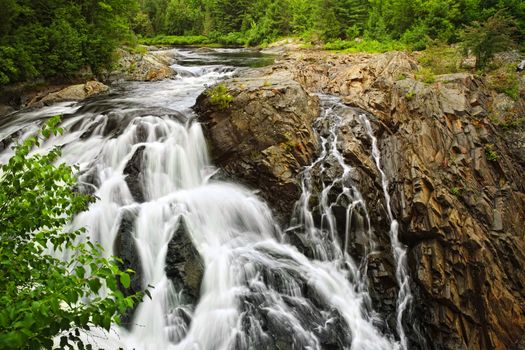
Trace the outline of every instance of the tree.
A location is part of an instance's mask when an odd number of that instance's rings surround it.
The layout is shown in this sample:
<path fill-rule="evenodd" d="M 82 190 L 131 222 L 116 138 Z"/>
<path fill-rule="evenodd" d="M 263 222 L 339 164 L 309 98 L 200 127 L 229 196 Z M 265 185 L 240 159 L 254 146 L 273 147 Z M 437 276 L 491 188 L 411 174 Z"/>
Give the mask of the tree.
<path fill-rule="evenodd" d="M 506 50 L 514 46 L 515 44 L 512 38 L 517 29 L 512 18 L 506 15 L 503 12 L 499 11 L 484 22 L 474 21 L 471 26 L 466 26 L 460 35 L 462 42 L 464 53 L 467 54 L 470 50 L 476 56 L 476 68 L 484 68 L 490 61 L 496 53 Z"/>
<path fill-rule="evenodd" d="M 120 271 L 116 259 L 104 259 L 100 246 L 90 242 L 78 243 L 86 233 L 82 230 L 68 231 L 66 227 L 76 213 L 85 209 L 90 198 L 73 190 L 76 180 L 72 168 L 64 164 L 54 165 L 60 154 L 60 150 L 55 148 L 46 154 L 30 155 L 30 151 L 44 138 L 61 131 L 57 126 L 60 118 L 54 117 L 48 122 L 39 135 L 30 137 L 17 146 L 13 157 L 0 168 L 0 349 L 31 349 L 52 348 L 54 338 L 60 336 L 60 347 L 63 348 L 69 344 L 82 344 L 79 333 L 94 327 L 103 327 L 108 331 L 112 323 L 119 323 L 119 314 L 132 307 L 139 300 L 139 294 L 125 297 L 119 289 L 119 284 L 127 288 L 130 283 L 129 271 Z M 68 251 L 72 256 L 66 261 L 56 258 L 53 254 Z"/>

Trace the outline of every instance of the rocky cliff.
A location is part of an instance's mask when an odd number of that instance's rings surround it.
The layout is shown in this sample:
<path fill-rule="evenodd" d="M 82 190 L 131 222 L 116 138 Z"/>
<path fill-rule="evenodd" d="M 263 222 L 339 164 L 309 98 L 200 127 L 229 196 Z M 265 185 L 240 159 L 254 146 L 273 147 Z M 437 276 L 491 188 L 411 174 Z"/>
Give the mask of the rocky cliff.
<path fill-rule="evenodd" d="M 291 212 L 293 204 L 300 194 L 298 175 L 302 167 L 311 163 L 316 155 L 319 145 L 312 126 L 314 119 L 318 116 L 319 105 L 317 97 L 310 95 L 286 72 L 274 73 L 270 71 L 260 70 L 245 74 L 242 78 L 229 80 L 222 84 L 227 88 L 222 99 L 232 99 L 231 104 L 226 107 L 214 102 L 207 93 L 200 96 L 195 107 L 204 125 L 207 137 L 211 146 L 212 155 L 216 161 L 228 175 L 261 190 L 263 196 L 282 212 Z"/>
<path fill-rule="evenodd" d="M 417 61 L 407 54 L 395 53 L 372 55 L 334 55 L 312 52 L 300 52 L 287 55 L 270 70 L 227 81 L 225 85 L 233 100 L 228 108 L 222 109 L 212 104 L 206 94 L 200 97 L 196 108 L 204 122 L 215 159 L 229 173 L 262 190 L 263 196 L 281 210 L 290 210 L 300 190 L 297 178 L 302 166 L 310 163 L 318 150 L 318 143 L 311 124 L 317 115 L 317 99 L 306 92 L 321 92 L 339 96 L 350 108 L 342 114 L 338 148 L 355 172 L 353 177 L 366 198 L 379 242 L 378 254 L 369 260 L 372 295 L 376 309 L 391 321 L 395 303 L 396 287 L 388 239 L 385 209 L 380 181 L 370 155 L 370 142 L 357 120 L 359 113 L 366 113 L 371 121 L 381 151 L 382 165 L 389 180 L 394 216 L 399 220 L 402 241 L 407 245 L 412 288 L 415 295 L 412 313 L 404 319 L 412 341 L 411 348 L 438 349 L 525 349 L 525 149 L 523 124 L 515 123 L 510 129 L 498 126 L 496 121 L 525 115 L 525 81 L 521 78 L 520 97 L 516 100 L 489 90 L 482 78 L 466 73 L 437 76 L 434 83 L 426 84 L 416 79 Z"/>

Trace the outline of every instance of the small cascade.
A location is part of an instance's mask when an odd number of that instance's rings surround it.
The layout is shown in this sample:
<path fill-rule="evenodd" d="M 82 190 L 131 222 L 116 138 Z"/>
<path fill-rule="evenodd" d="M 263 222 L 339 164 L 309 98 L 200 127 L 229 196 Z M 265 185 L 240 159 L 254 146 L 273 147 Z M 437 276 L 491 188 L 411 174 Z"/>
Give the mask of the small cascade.
<path fill-rule="evenodd" d="M 397 329 L 401 342 L 402 349 L 408 349 L 408 343 L 403 324 L 403 317 L 412 299 L 409 277 L 407 269 L 407 251 L 406 246 L 399 241 L 399 233 L 398 231 L 399 225 L 392 212 L 390 195 L 388 190 L 389 184 L 388 179 L 381 165 L 380 151 L 378 147 L 377 140 L 373 132 L 370 122 L 365 114 L 360 114 L 359 118 L 364 126 L 372 142 L 372 154 L 377 168 L 381 175 L 381 182 L 388 216 L 390 223 L 390 229 L 389 233 L 391 242 L 392 250 L 396 264 L 396 277 L 399 287 L 397 302 Z"/>

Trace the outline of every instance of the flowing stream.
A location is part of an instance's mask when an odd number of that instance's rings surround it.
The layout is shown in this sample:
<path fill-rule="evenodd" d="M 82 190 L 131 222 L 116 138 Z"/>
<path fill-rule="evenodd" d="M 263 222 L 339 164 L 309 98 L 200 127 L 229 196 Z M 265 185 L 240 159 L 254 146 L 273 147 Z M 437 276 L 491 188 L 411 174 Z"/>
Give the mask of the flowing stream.
<path fill-rule="evenodd" d="M 320 118 L 330 119 L 330 133 L 321 136 L 323 150 L 319 157 L 303 174 L 303 190 L 291 227 L 283 230 L 276 222 L 269 207 L 252 191 L 237 184 L 216 179 L 217 170 L 210 161 L 202 130 L 191 107 L 205 87 L 235 74 L 240 63 L 257 64 L 267 58 L 241 50 L 213 50 L 205 52 L 173 49 L 178 62 L 173 66 L 178 72 L 177 78 L 156 82 L 128 82 L 115 86 L 112 93 L 80 103 L 62 103 L 36 110 L 11 115 L 0 120 L 0 140 L 7 144 L 10 137 L 22 138 L 35 132 L 47 117 L 62 113 L 65 133 L 44 143 L 44 149 L 60 145 L 65 163 L 79 165 L 81 188 L 99 198 L 87 211 L 78 215 L 73 226 L 86 227 L 91 239 L 101 243 L 108 255 L 117 252 L 116 242 L 128 236 L 140 263 L 140 285 L 153 285 L 151 300 L 147 298 L 137 308 L 130 323 L 121 327 L 114 326 L 110 333 L 94 331 L 85 338 L 97 346 L 109 349 L 333 349 L 371 349 L 386 350 L 406 348 L 400 320 L 410 293 L 404 268 L 404 251 L 397 238 L 397 224 L 390 210 L 386 176 L 380 167 L 379 152 L 369 124 L 363 119 L 374 141 L 373 155 L 382 177 L 389 218 L 392 224 L 391 232 L 401 288 L 398 309 L 400 343 L 382 330 L 382 322 L 372 310 L 366 276 L 366 259 L 357 262 L 346 252 L 349 241 L 357 235 L 367 242 L 367 253 L 374 250 L 374 241 L 365 201 L 349 176 L 351 169 L 337 149 L 338 115 L 328 108 Z M 168 275 L 166 262 L 171 242 L 181 241 L 189 239 L 204 269 L 199 296 L 192 301 Z M 341 169 L 341 176 L 324 186 L 319 196 L 320 223 L 315 221 L 313 209 L 308 206 L 312 195 L 312 172 L 326 172 L 325 160 L 335 158 Z M 336 202 L 345 203 L 346 226 L 343 240 L 338 236 L 332 202 L 329 195 L 335 188 L 339 192 Z M 311 254 L 304 254 L 288 242 L 292 233 L 310 247 Z M 0 152 L 0 162 L 6 162 L 12 152 L 8 148 Z"/>

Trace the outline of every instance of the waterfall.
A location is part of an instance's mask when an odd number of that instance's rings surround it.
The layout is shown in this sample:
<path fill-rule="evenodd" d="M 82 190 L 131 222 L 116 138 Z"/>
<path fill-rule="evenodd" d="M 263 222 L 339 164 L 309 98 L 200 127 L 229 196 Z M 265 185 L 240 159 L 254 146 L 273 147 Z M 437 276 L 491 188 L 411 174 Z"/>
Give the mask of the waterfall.
<path fill-rule="evenodd" d="M 372 154 L 377 168 L 381 175 L 381 182 L 388 216 L 390 223 L 390 229 L 389 233 L 391 242 L 392 250 L 396 264 L 396 278 L 399 285 L 399 289 L 397 301 L 397 329 L 401 342 L 402 349 L 408 349 L 408 344 L 406 335 L 402 323 L 405 312 L 409 306 L 412 299 L 409 277 L 407 269 L 407 251 L 406 246 L 399 241 L 398 232 L 399 225 L 392 212 L 390 195 L 388 189 L 389 185 L 387 176 L 382 168 L 381 163 L 380 152 L 377 143 L 377 139 L 374 134 L 370 123 L 365 114 L 360 114 L 359 118 L 365 127 L 366 131 L 372 142 Z"/>
<path fill-rule="evenodd" d="M 135 249 L 140 269 L 140 286 L 153 285 L 151 300 L 146 298 L 135 311 L 132 321 L 126 328 L 114 326 L 109 333 L 94 329 L 85 339 L 97 346 L 110 349 L 273 349 L 277 346 L 296 349 L 321 349 L 326 347 L 357 350 L 396 350 L 401 345 L 380 330 L 382 322 L 372 310 L 367 288 L 366 255 L 374 250 L 373 234 L 365 201 L 351 179 L 352 168 L 347 165 L 337 147 L 338 116 L 331 110 L 324 111 L 323 117 L 330 119 L 330 131 L 322 136 L 323 151 L 315 162 L 304 170 L 302 195 L 296 207 L 296 217 L 290 228 L 283 232 L 272 215 L 271 209 L 250 190 L 237 184 L 216 179 L 216 169 L 211 163 L 201 127 L 190 108 L 206 86 L 234 74 L 236 68 L 202 61 L 220 61 L 221 57 L 193 53 L 189 50 L 175 50 L 178 55 L 197 64 L 187 68 L 176 79 L 150 83 L 126 83 L 114 94 L 85 102 L 14 115 L 1 126 L 7 130 L 2 139 L 14 133 L 20 137 L 34 132 L 41 120 L 60 112 L 65 113 L 63 122 L 64 134 L 53 137 L 43 145 L 44 149 L 59 145 L 62 149 L 62 161 L 79 165 L 81 189 L 99 197 L 86 212 L 79 214 L 73 223 L 74 227 L 86 227 L 91 239 L 100 243 L 108 254 L 114 254 L 116 242 L 126 238 Z M 188 240 L 203 271 L 199 295 L 192 299 L 166 272 L 171 242 Z M 317 209 L 309 207 L 313 189 L 312 176 L 314 172 L 327 172 L 327 158 L 336 159 L 341 175 L 335 180 L 322 186 Z M 357 262 L 347 253 L 348 247 L 355 238 L 366 241 L 364 258 Z M 393 247 L 401 249 L 396 261 L 402 267 L 404 251 L 398 241 L 395 222 L 388 208 L 392 225 Z M 344 207 L 345 226 L 343 238 L 338 235 L 335 209 Z M 287 241 L 295 234 L 309 247 L 311 253 L 301 252 Z M 0 154 L 1 162 L 10 157 L 7 150 Z M 407 278 L 402 269 L 398 278 Z M 314 217 L 318 214 L 322 217 L 319 224 Z M 384 177 L 385 197 L 389 200 Z"/>

